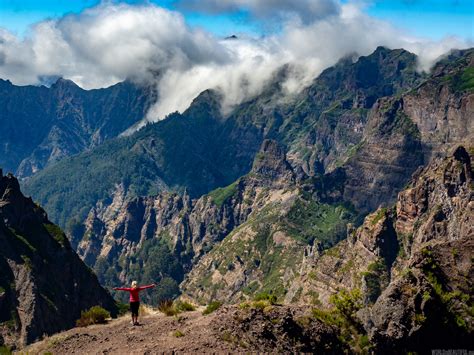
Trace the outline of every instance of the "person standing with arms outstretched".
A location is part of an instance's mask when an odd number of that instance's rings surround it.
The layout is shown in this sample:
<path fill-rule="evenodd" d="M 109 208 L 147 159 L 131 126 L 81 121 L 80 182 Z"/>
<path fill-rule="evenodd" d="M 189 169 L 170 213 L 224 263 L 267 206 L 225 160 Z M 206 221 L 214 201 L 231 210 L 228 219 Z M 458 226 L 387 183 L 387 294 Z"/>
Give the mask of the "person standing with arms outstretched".
<path fill-rule="evenodd" d="M 122 287 L 116 287 L 112 289 L 122 291 L 126 291 L 130 292 L 130 309 L 132 316 L 132 321 L 133 325 L 139 325 L 138 320 L 139 307 L 140 305 L 139 292 L 145 289 L 152 288 L 153 288 L 157 285 L 153 284 L 145 286 L 143 286 L 137 287 L 137 281 L 132 281 L 131 287 L 130 288 Z"/>

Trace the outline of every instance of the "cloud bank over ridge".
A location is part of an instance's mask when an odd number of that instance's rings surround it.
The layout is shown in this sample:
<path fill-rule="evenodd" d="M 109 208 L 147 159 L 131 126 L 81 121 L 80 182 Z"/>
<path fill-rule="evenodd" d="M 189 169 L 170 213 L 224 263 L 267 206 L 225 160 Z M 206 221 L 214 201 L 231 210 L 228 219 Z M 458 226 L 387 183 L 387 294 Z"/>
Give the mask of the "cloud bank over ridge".
<path fill-rule="evenodd" d="M 209 88 L 218 88 L 224 93 L 224 107 L 229 108 L 259 93 L 278 68 L 290 63 L 292 75 L 284 85 L 289 93 L 296 92 L 306 85 L 325 68 L 334 64 L 343 56 L 353 52 L 366 56 L 380 45 L 392 48 L 404 48 L 419 55 L 420 68 L 428 70 L 436 58 L 453 48 L 465 48 L 473 45 L 466 40 L 453 37 L 436 42 L 409 36 L 386 23 L 366 15 L 358 3 L 343 3 L 333 0 L 302 0 L 297 2 L 286 0 L 180 0 L 178 6 L 206 12 L 246 11 L 256 21 L 275 21 L 280 29 L 272 34 L 256 38 L 243 34 L 236 40 L 224 40 L 199 29 L 189 27 L 180 13 L 161 8 L 153 4 L 131 5 L 106 2 L 77 14 L 68 15 L 60 19 L 48 20 L 36 24 L 26 38 L 19 38 L 0 27 L 0 78 L 9 79 L 16 84 L 39 84 L 46 77 L 61 76 L 72 80 L 84 88 L 106 87 L 127 78 L 159 86 L 160 99 L 150 111 L 147 118 L 152 121 L 161 119 L 171 112 L 185 110 L 199 93 Z"/>

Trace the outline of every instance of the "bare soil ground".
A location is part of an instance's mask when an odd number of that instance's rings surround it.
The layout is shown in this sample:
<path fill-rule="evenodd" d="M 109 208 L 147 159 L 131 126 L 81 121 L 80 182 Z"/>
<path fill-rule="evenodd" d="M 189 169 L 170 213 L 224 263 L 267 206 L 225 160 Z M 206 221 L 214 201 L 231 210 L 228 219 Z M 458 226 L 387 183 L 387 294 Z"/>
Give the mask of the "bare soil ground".
<path fill-rule="evenodd" d="M 204 317 L 200 311 L 194 311 L 180 314 L 174 317 L 168 317 L 158 312 L 139 318 L 142 325 L 136 326 L 130 325 L 130 316 L 125 316 L 103 325 L 95 325 L 83 328 L 75 328 L 58 334 L 31 345 L 20 351 L 21 353 L 36 354 L 50 353 L 55 354 L 147 354 L 180 352 L 178 353 L 215 352 L 223 353 L 239 351 L 239 345 L 225 341 L 213 330 L 212 324 L 215 320 L 215 313 Z"/>
<path fill-rule="evenodd" d="M 125 316 L 103 325 L 95 325 L 84 328 L 75 328 L 45 339 L 19 351 L 20 353 L 37 354 L 145 354 L 168 353 L 247 353 L 251 352 L 288 354 L 321 352 L 338 354 L 346 350 L 337 337 L 337 330 L 312 318 L 308 314 L 311 310 L 311 306 L 283 306 L 276 305 L 263 308 L 231 306 L 224 306 L 209 315 L 203 315 L 201 310 L 182 313 L 176 316 L 168 317 L 156 311 L 148 311 L 149 314 L 140 318 L 141 326 L 131 326 L 129 317 Z"/>

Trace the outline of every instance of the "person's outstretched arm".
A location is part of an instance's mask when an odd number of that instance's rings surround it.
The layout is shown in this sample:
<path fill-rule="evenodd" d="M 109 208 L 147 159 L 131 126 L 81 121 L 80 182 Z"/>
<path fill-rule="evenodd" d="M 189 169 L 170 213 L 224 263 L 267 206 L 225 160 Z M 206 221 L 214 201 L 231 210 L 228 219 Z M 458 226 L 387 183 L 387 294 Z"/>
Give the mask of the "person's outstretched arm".
<path fill-rule="evenodd" d="M 129 291 L 131 290 L 130 288 L 122 287 L 115 287 L 112 289 L 117 290 L 125 291 Z"/>
<path fill-rule="evenodd" d="M 150 288 L 153 288 L 157 285 L 155 284 L 150 284 L 152 285 L 141 286 L 140 285 L 139 290 L 142 290 Z"/>

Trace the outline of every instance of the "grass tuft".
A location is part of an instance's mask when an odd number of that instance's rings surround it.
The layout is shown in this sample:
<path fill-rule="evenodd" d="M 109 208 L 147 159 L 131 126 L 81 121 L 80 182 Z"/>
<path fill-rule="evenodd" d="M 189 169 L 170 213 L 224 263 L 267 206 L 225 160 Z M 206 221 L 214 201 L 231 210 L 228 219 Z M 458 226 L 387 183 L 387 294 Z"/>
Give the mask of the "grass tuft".
<path fill-rule="evenodd" d="M 158 307 L 158 310 L 163 313 L 167 316 L 174 316 L 178 314 L 179 313 L 174 304 L 172 300 L 166 299 L 168 300 L 165 300 L 161 301 Z"/>
<path fill-rule="evenodd" d="M 184 336 L 185 335 L 182 331 L 178 330 L 177 329 L 174 333 L 173 331 L 173 336 L 179 338 Z"/>
<path fill-rule="evenodd" d="M 222 188 L 218 188 L 210 192 L 208 195 L 212 200 L 216 206 L 220 207 L 231 197 L 238 191 L 238 187 L 237 182 L 235 182 L 230 185 Z"/>
<path fill-rule="evenodd" d="M 110 313 L 102 307 L 98 306 L 94 306 L 88 310 L 81 312 L 81 318 L 75 322 L 78 327 L 86 327 L 93 324 L 105 324 L 107 319 L 110 318 Z"/>
<path fill-rule="evenodd" d="M 192 304 L 186 301 L 179 301 L 175 302 L 175 308 L 180 312 L 186 312 L 195 311 L 196 309 L 196 307 Z"/>
<path fill-rule="evenodd" d="M 203 313 L 201 314 L 206 315 L 210 314 L 218 309 L 222 306 L 222 302 L 218 301 L 213 301 L 209 303 L 209 304 L 203 312 Z"/>

